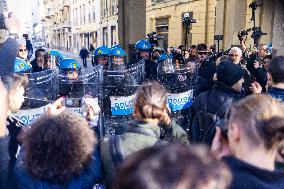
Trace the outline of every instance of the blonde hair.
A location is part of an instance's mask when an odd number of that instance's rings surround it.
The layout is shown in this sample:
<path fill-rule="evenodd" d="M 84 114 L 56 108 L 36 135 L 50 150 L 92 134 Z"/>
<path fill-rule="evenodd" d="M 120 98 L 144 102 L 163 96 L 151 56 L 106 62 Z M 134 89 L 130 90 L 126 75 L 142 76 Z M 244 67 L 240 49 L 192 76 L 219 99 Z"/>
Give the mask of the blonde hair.
<path fill-rule="evenodd" d="M 255 146 L 263 144 L 267 150 L 274 148 L 276 149 L 282 146 L 284 139 L 284 105 L 279 101 L 267 95 L 260 94 L 258 95 L 251 95 L 237 103 L 232 105 L 230 109 L 230 118 L 229 123 L 237 123 L 250 143 Z"/>

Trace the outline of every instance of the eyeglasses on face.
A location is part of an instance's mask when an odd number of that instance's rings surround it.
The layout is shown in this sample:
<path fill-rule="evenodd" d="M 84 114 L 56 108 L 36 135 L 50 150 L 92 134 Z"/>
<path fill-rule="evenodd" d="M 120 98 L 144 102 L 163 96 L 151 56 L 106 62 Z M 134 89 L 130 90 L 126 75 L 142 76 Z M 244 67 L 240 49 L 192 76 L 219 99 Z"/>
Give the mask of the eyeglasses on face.
<path fill-rule="evenodd" d="M 26 49 L 19 49 L 19 52 L 26 52 L 28 50 Z"/>

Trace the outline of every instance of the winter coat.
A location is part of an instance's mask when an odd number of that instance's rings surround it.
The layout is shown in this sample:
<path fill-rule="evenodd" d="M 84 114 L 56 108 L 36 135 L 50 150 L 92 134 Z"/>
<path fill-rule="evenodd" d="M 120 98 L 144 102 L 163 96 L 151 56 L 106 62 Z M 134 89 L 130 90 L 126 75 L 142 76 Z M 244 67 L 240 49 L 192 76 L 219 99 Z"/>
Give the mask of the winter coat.
<path fill-rule="evenodd" d="M 100 156 L 100 151 L 96 148 L 90 162 L 88 167 L 84 168 L 81 172 L 79 176 L 75 176 L 70 180 L 63 183 L 54 183 L 44 180 L 35 178 L 28 173 L 25 169 L 24 164 L 24 153 L 22 150 L 20 153 L 16 163 L 15 170 L 15 174 L 16 176 L 21 189 L 39 189 L 37 188 L 44 189 L 79 189 L 77 188 L 84 189 L 92 189 L 98 181 L 102 176 L 102 170 Z"/>
<path fill-rule="evenodd" d="M 233 178 L 230 188 L 231 189 L 277 189 L 284 188 L 284 171 L 277 170 L 271 171 L 259 168 L 249 164 L 245 162 L 234 157 L 230 156 L 231 157 L 227 157 L 223 158 L 223 160 L 229 167 L 231 171 Z"/>
<path fill-rule="evenodd" d="M 153 146 L 160 142 L 161 132 L 160 128 L 157 123 L 153 123 L 138 121 L 134 121 L 129 123 L 129 127 L 126 132 L 121 135 L 116 135 L 109 138 L 105 138 L 101 143 L 101 152 L 107 185 L 109 185 L 111 180 L 115 174 L 115 169 L 125 158 L 134 153 L 145 148 Z M 173 121 L 170 127 L 172 127 L 171 133 L 167 133 L 163 135 L 164 141 L 175 143 L 180 143 L 186 145 L 190 144 L 187 138 L 187 135 L 183 129 Z M 118 150 L 118 153 L 114 152 Z"/>

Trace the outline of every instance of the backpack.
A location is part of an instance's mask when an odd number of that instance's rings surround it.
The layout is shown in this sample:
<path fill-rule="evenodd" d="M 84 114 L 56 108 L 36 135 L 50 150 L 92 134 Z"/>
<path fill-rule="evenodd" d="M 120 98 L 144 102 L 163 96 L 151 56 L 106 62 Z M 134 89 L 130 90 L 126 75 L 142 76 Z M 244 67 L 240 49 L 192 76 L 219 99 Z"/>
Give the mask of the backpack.
<path fill-rule="evenodd" d="M 209 113 L 208 112 L 208 103 L 210 91 L 208 91 L 206 100 L 202 101 L 204 102 L 204 109 L 198 111 L 194 117 L 191 126 L 191 139 L 193 143 L 200 143 L 205 144 L 211 146 L 215 133 L 215 130 L 216 124 L 224 115 L 229 105 L 232 103 L 233 99 L 228 96 L 226 98 L 222 104 L 220 106 L 218 110 L 215 114 Z"/>

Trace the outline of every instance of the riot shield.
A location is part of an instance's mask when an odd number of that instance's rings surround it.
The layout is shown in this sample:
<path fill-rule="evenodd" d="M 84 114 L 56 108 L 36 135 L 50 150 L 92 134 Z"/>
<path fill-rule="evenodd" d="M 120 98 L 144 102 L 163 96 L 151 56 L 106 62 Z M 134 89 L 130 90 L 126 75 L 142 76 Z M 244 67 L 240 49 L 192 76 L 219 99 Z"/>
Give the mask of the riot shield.
<path fill-rule="evenodd" d="M 189 113 L 188 109 L 192 104 L 195 90 L 197 86 L 198 76 L 198 66 L 193 62 L 189 62 L 188 64 L 176 66 L 176 65 L 171 66 L 162 64 L 158 66 L 158 80 L 163 86 L 167 88 L 168 92 L 168 105 L 171 110 L 171 114 L 174 119 L 187 131 L 189 120 Z"/>
<path fill-rule="evenodd" d="M 135 64 L 127 69 L 125 68 L 121 70 L 102 70 L 101 77 L 100 102 L 102 117 L 102 124 L 104 128 L 104 134 L 107 138 L 111 135 L 117 134 L 118 135 L 123 133 L 127 127 L 127 122 L 132 119 L 132 115 L 134 111 L 134 101 L 136 92 L 139 86 L 143 83 L 144 79 L 144 62 L 140 62 Z"/>
<path fill-rule="evenodd" d="M 55 69 L 49 69 L 40 72 L 23 74 L 28 77 L 28 83 L 25 90 L 25 100 L 22 106 L 20 111 L 15 114 L 14 115 L 25 123 L 28 124 L 32 123 L 35 119 L 37 119 L 42 113 L 46 111 L 47 107 L 47 105 L 55 100 L 57 96 L 57 70 Z"/>

